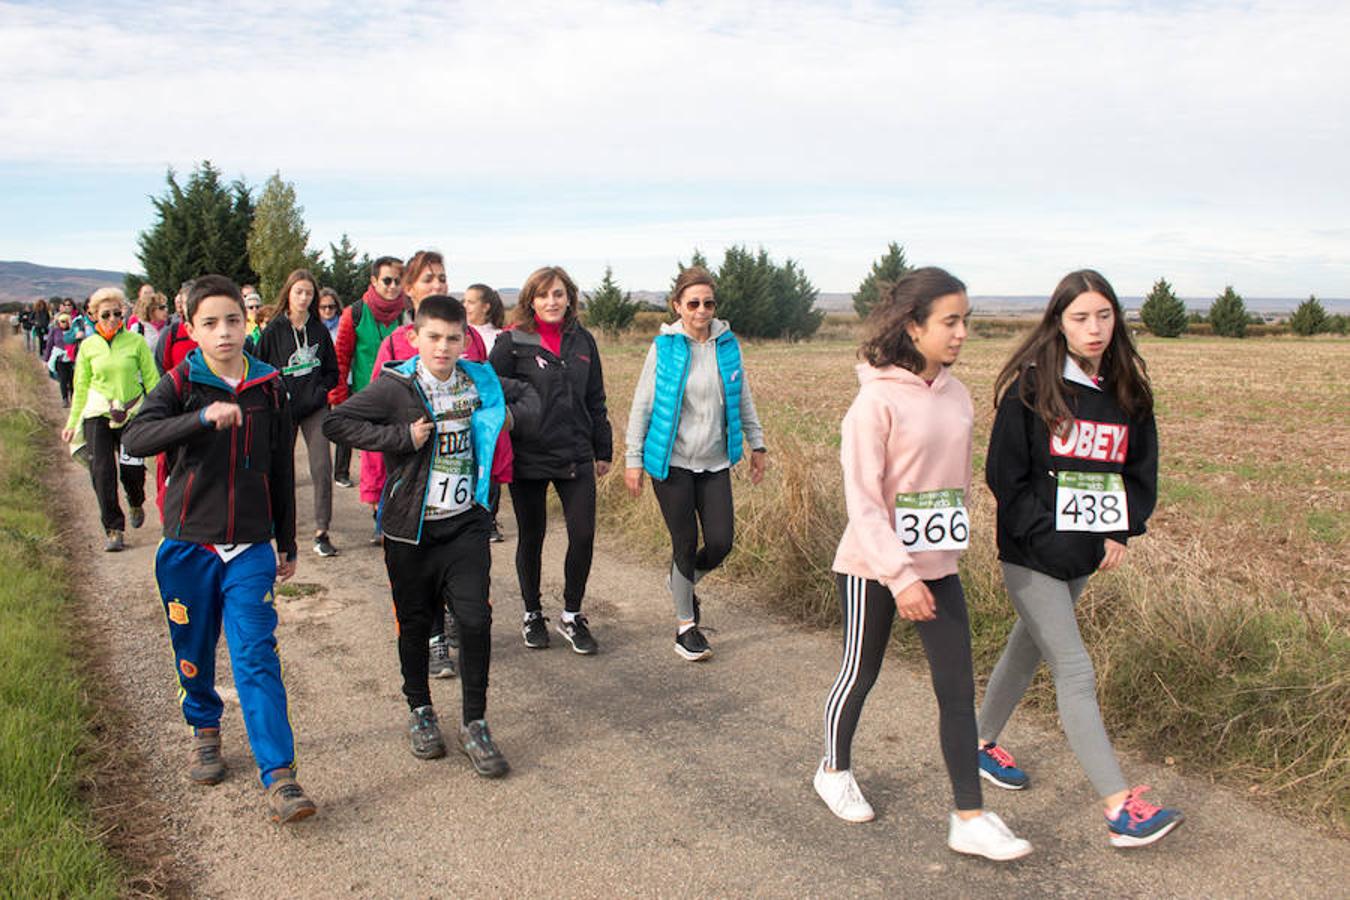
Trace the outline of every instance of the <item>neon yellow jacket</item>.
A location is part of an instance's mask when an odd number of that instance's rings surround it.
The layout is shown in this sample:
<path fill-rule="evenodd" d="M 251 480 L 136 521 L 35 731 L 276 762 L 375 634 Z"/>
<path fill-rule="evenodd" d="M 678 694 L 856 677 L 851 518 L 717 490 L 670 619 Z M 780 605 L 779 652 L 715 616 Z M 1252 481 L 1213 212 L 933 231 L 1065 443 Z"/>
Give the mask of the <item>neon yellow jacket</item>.
<path fill-rule="evenodd" d="M 74 430 L 79 428 L 89 401 L 90 390 L 97 392 L 106 401 L 94 405 L 105 409 L 110 402 L 122 408 L 129 407 L 155 386 L 160 377 L 148 344 L 141 336 L 124 328 L 118 331 L 110 342 L 97 333 L 81 341 L 76 361 L 74 390 L 67 427 Z"/>

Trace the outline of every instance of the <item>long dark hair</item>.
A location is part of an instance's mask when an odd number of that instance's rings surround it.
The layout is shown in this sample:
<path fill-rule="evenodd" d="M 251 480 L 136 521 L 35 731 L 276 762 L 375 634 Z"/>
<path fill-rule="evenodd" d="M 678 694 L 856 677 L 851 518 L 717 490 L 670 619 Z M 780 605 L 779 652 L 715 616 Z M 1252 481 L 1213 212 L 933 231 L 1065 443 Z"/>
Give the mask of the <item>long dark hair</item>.
<path fill-rule="evenodd" d="M 1039 323 L 1012 355 L 996 379 L 994 397 L 996 407 L 1014 381 L 1021 377 L 1018 390 L 1020 401 L 1036 412 L 1052 434 L 1063 434 L 1071 425 L 1073 414 L 1068 401 L 1069 388 L 1062 376 L 1068 349 L 1060 324 L 1065 309 L 1083 293 L 1098 293 L 1110 301 L 1115 319 L 1110 340 L 1103 354 L 1098 373 L 1120 406 L 1131 419 L 1147 416 L 1153 410 L 1153 397 L 1144 361 L 1135 347 L 1117 296 L 1109 282 L 1095 270 L 1085 269 L 1069 273 L 1057 285 Z M 1034 388 L 1026 375 L 1033 366 L 1036 372 Z"/>
<path fill-rule="evenodd" d="M 926 322 L 937 299 L 952 294 L 966 294 L 966 285 L 945 270 L 935 267 L 926 267 L 911 271 L 893 283 L 883 283 L 880 287 L 880 300 L 873 306 L 866 323 L 866 337 L 858 352 L 860 357 L 874 367 L 894 365 L 921 375 L 928 363 L 915 345 L 906 327 L 911 323 L 921 326 Z"/>
<path fill-rule="evenodd" d="M 308 269 L 301 268 L 292 271 L 285 281 L 269 315 L 273 318 L 289 315 L 289 295 L 293 286 L 302 281 L 308 281 L 312 287 L 311 308 L 316 304 L 319 296 L 319 288 L 316 278 Z M 317 309 L 313 312 L 317 317 Z"/>
<path fill-rule="evenodd" d="M 470 291 L 477 291 L 482 301 L 488 304 L 488 311 L 487 315 L 488 321 L 493 327 L 500 329 L 505 326 L 505 309 L 499 293 L 491 287 L 482 283 L 473 283 L 465 289 L 465 296 Z"/>

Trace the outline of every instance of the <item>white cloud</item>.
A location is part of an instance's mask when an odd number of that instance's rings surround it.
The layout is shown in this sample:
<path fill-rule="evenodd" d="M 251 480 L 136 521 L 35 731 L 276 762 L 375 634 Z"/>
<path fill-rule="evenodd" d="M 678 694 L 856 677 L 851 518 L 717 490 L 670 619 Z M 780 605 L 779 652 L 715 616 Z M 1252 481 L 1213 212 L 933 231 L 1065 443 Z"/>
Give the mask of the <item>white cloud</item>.
<path fill-rule="evenodd" d="M 728 228 L 736 198 L 701 220 L 652 211 L 644 226 L 466 237 L 496 258 L 533 241 L 592 257 L 664 247 L 717 246 L 716 233 L 748 234 L 780 254 L 821 259 L 819 282 L 846 289 L 860 261 L 894 237 L 950 257 L 994 253 L 975 261 L 1006 283 L 1028 275 L 1010 252 L 1009 236 L 1032 256 L 1117 245 L 1123 261 L 1190 247 L 1215 281 L 1214 260 L 1248 264 L 1258 250 L 1273 289 L 1282 264 L 1345 256 L 1312 232 L 1340 227 L 1350 215 L 1350 186 L 1341 173 L 1350 135 L 1349 7 L 1341 3 L 1042 3 L 582 2 L 560 5 L 528 0 L 513 4 L 376 2 L 360 8 L 330 3 L 197 5 L 124 4 L 33 6 L 0 3 L 0 83 L 18 88 L 0 93 L 0 164 L 189 168 L 203 157 L 258 181 L 277 168 L 304 191 L 307 178 L 378 184 L 384 176 L 423 176 L 427 193 L 468 185 L 563 184 L 576 178 L 640 195 L 661 182 L 769 185 L 805 201 L 800 217 L 747 208 L 740 219 L 758 230 Z M 1149 237 L 1166 229 L 1185 236 L 1158 246 Z M 1335 289 L 1350 294 L 1350 278 L 1342 265 Z M 831 208 L 835 186 L 851 190 Z M 603 249 L 580 243 L 606 236 Z"/>

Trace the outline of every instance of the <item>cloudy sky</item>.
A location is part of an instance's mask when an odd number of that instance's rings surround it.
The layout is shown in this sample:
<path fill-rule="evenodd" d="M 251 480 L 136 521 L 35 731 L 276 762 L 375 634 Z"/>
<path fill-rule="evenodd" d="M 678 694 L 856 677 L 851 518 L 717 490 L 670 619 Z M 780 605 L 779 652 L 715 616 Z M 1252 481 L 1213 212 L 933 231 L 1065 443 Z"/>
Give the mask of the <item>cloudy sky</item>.
<path fill-rule="evenodd" d="M 763 245 L 777 258 L 796 257 L 822 291 L 850 291 L 891 239 L 904 244 L 912 261 L 949 267 L 979 294 L 1046 293 L 1064 272 L 1087 264 L 1102 269 L 1123 294 L 1141 294 L 1162 274 L 1185 296 L 1210 296 L 1231 282 L 1246 296 L 1350 295 L 1350 3 L 1330 2 L 743 2 L 454 2 L 274 3 L 0 2 L 0 259 L 136 270 L 136 234 L 151 224 L 149 195 L 161 193 L 168 166 L 186 175 L 203 158 L 257 186 L 276 169 L 297 188 L 315 247 L 347 234 L 372 255 L 436 246 L 450 257 L 452 288 L 478 280 L 513 287 L 536 265 L 560 262 L 586 286 L 610 264 L 625 287 L 660 289 L 695 246 L 717 261 L 728 243 Z"/>

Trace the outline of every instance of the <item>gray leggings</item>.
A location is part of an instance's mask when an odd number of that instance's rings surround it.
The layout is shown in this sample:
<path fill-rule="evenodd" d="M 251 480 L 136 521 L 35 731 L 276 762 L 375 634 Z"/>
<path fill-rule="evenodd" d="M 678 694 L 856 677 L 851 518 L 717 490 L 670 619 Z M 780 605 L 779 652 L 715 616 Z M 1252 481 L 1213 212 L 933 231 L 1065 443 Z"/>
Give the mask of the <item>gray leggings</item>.
<path fill-rule="evenodd" d="M 1004 581 L 1018 616 L 1006 647 L 991 676 L 978 717 L 980 738 L 985 741 L 995 741 L 1029 686 L 1043 657 L 1050 665 L 1054 679 L 1059 714 L 1068 742 L 1098 794 L 1103 797 L 1125 790 L 1127 786 L 1103 724 L 1097 700 L 1094 669 L 1079 632 L 1073 606 L 1089 580 L 1085 577 L 1066 582 L 1024 567 L 1003 562 Z"/>
<path fill-rule="evenodd" d="M 327 532 L 330 526 L 332 507 L 332 465 L 330 457 L 329 442 L 322 432 L 322 425 L 327 410 L 319 409 L 302 420 L 292 423 L 292 449 L 296 438 L 296 432 L 302 432 L 305 440 L 313 491 L 315 526 L 318 532 Z"/>

